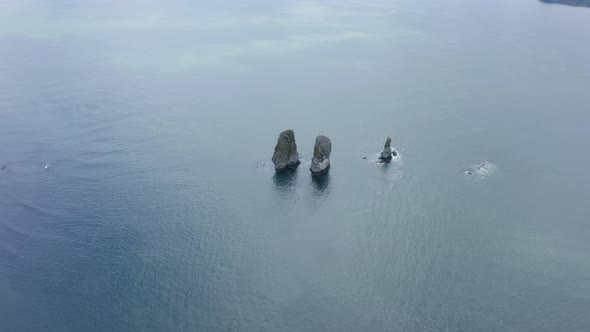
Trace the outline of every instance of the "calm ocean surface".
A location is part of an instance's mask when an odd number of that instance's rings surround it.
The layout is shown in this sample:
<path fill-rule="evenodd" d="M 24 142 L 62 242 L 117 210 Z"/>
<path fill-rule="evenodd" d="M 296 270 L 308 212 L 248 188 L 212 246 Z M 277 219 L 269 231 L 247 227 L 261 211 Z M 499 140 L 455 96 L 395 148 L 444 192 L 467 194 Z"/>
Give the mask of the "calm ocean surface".
<path fill-rule="evenodd" d="M 0 172 L 0 331 L 590 331 L 590 9 L 544 4 L 536 0 L 279 1 L 143 1 L 5 0 L 0 3 L 0 165 L 6 165 Z M 297 173 L 276 178 L 270 159 L 280 130 L 294 129 L 303 163 Z M 308 170 L 314 139 L 320 133 L 333 139 L 332 170 L 322 181 L 312 181 Z M 385 167 L 374 163 L 387 135 L 401 156 Z"/>

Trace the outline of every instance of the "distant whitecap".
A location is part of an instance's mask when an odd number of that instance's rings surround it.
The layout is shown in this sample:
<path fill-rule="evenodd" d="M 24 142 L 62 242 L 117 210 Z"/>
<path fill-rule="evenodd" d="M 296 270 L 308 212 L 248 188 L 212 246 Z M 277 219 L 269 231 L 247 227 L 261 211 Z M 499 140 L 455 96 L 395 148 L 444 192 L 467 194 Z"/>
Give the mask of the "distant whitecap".
<path fill-rule="evenodd" d="M 492 175 L 496 172 L 497 166 L 493 163 L 489 161 L 485 160 L 485 161 L 472 165 L 471 167 L 466 170 L 465 170 L 464 174 L 470 176 L 476 176 L 480 178 L 484 178 Z"/>

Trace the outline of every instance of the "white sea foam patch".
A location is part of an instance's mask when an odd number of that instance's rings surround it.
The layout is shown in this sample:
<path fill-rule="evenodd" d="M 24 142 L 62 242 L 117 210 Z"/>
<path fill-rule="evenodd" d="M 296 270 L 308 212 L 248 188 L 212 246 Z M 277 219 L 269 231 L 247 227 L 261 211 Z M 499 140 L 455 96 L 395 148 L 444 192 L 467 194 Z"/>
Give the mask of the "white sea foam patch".
<path fill-rule="evenodd" d="M 476 176 L 480 178 L 485 178 L 492 175 L 496 172 L 497 167 L 493 162 L 486 160 L 485 160 L 472 166 L 464 172 L 465 175 L 472 176 Z"/>
<path fill-rule="evenodd" d="M 299 159 L 301 163 L 304 167 L 310 167 L 311 165 L 311 160 L 307 159 L 304 158 L 300 156 L 300 159 Z"/>

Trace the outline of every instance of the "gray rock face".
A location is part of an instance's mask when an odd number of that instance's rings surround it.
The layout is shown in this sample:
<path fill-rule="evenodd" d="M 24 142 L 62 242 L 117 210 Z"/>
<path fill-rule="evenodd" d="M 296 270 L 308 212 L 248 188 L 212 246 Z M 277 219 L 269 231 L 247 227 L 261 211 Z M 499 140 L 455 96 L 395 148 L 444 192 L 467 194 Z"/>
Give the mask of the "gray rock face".
<path fill-rule="evenodd" d="M 288 130 L 281 132 L 277 141 L 277 142 L 272 160 L 275 166 L 275 170 L 278 172 L 283 172 L 289 169 L 294 169 L 300 164 L 299 155 L 297 150 L 297 146 L 295 140 L 295 135 L 293 130 Z"/>
<path fill-rule="evenodd" d="M 329 170 L 330 166 L 330 159 L 331 149 L 332 145 L 330 139 L 325 136 L 321 135 L 316 138 L 313 157 L 310 169 L 313 175 L 320 175 L 325 173 Z"/>
<path fill-rule="evenodd" d="M 381 153 L 379 159 L 382 161 L 390 161 L 393 157 L 394 156 L 398 154 L 394 152 L 391 147 L 391 139 L 392 138 L 388 137 L 384 146 L 384 150 Z"/>

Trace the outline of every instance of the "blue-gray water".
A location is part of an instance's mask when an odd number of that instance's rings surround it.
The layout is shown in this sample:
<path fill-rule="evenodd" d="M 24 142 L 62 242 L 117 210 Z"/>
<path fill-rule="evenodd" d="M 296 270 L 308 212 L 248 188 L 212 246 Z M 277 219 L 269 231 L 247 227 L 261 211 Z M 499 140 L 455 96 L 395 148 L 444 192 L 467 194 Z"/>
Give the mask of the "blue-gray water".
<path fill-rule="evenodd" d="M 0 329 L 4 331 L 185 331 L 204 330 L 263 331 L 578 331 L 590 329 L 590 156 L 588 152 L 590 133 L 590 9 L 543 4 L 537 0 L 351 1 L 317 2 L 271 1 L 246 2 L 7 0 L 0 3 L 0 163 L 7 167 L 0 171 Z M 295 175 L 276 178 L 270 160 L 279 131 L 294 128 L 303 163 Z M 308 170 L 314 139 L 320 133 L 333 140 L 332 169 L 324 181 L 312 181 Z M 384 168 L 373 161 L 389 134 L 401 156 Z"/>

